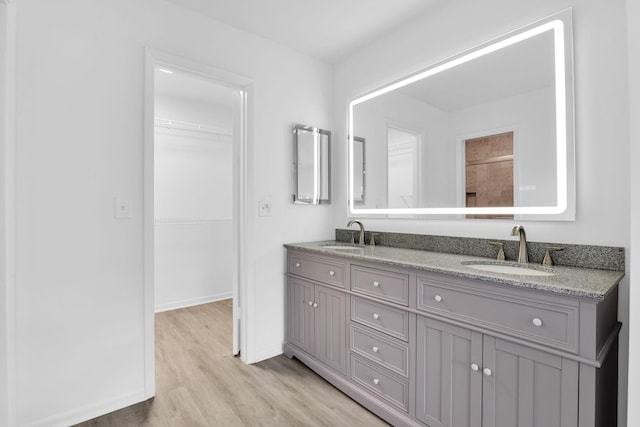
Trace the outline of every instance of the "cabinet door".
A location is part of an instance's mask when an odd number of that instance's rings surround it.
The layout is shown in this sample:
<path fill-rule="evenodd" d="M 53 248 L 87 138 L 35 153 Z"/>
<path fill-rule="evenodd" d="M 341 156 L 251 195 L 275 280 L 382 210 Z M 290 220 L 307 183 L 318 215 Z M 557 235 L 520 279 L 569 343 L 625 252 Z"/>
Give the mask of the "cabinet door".
<path fill-rule="evenodd" d="M 417 324 L 416 417 L 431 427 L 480 427 L 482 415 L 482 334 L 434 320 L 418 316 Z"/>
<path fill-rule="evenodd" d="M 345 294 L 341 292 L 322 286 L 316 286 L 315 293 L 315 301 L 317 305 L 315 308 L 316 314 L 315 318 L 316 324 L 315 349 L 315 357 L 339 372 L 344 374 L 345 370 L 346 350 L 346 314 Z"/>
<path fill-rule="evenodd" d="M 553 355 L 488 336 L 484 336 L 483 355 L 483 427 L 577 427 L 578 401 L 578 363 Z"/>
<path fill-rule="evenodd" d="M 289 278 L 287 290 L 288 307 L 287 320 L 287 329 L 288 341 L 296 346 L 312 355 L 314 354 L 314 336 L 315 310 L 313 306 L 314 302 L 314 285 L 305 281 L 297 279 Z"/>

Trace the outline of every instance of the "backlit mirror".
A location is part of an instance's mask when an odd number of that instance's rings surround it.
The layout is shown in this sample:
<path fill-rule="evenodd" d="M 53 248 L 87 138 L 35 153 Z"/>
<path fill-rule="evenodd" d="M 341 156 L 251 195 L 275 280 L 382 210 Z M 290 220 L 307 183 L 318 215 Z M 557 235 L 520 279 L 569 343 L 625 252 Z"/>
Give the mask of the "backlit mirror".
<path fill-rule="evenodd" d="M 317 204 L 330 202 L 330 131 L 302 125 L 295 125 L 293 129 L 294 141 L 294 159 L 293 163 L 294 181 L 294 187 L 293 202 L 299 204 Z"/>
<path fill-rule="evenodd" d="M 353 137 L 353 155 L 354 177 L 354 195 L 353 195 L 355 203 L 363 203 L 365 190 L 364 188 L 365 182 L 365 176 L 366 172 L 364 160 L 365 158 L 365 139 L 360 137 Z"/>
<path fill-rule="evenodd" d="M 349 137 L 349 210 L 352 215 L 382 214 L 387 215 L 445 215 L 456 218 L 485 218 L 574 220 L 575 202 L 571 10 L 566 10 L 493 40 L 358 97 L 349 103 L 349 133 L 367 140 L 366 157 L 367 172 L 360 184 L 359 146 L 356 137 Z"/>

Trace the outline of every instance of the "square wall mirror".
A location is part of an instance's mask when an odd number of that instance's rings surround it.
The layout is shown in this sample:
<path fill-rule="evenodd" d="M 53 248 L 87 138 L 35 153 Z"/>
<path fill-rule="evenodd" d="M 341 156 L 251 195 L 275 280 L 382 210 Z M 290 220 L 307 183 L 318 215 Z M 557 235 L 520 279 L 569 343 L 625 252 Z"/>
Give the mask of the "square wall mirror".
<path fill-rule="evenodd" d="M 571 9 L 567 9 L 480 45 L 353 99 L 348 105 L 349 165 L 349 214 L 353 216 L 419 217 L 439 215 L 445 218 L 567 220 L 575 220 L 575 201 L 572 33 Z M 367 141 L 366 157 L 360 146 L 361 138 Z M 362 174 L 361 162 L 367 165 L 368 173 Z"/>
<path fill-rule="evenodd" d="M 297 204 L 319 204 L 330 203 L 330 145 L 331 131 L 298 124 L 293 127 L 293 158 L 294 187 L 293 202 Z"/>

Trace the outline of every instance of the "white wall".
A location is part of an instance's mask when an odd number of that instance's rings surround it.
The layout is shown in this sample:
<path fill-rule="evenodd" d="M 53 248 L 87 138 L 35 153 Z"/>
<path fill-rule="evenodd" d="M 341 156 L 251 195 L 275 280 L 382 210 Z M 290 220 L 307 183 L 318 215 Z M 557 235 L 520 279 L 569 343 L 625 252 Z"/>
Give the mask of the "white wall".
<path fill-rule="evenodd" d="M 304 123 L 331 129 L 331 67 L 257 37 L 158 0 L 61 0 L 17 0 L 17 217 L 16 376 L 17 422 L 19 426 L 71 424 L 143 398 L 143 129 L 144 47 L 147 46 L 251 78 L 254 83 L 250 104 L 248 258 L 247 324 L 250 332 L 243 355 L 250 363 L 280 353 L 284 332 L 284 251 L 281 243 L 332 237 L 331 206 L 309 207 L 291 205 L 291 124 Z M 130 200 L 132 219 L 114 220 L 113 196 Z M 258 199 L 272 196 L 272 217 L 258 217 Z"/>
<path fill-rule="evenodd" d="M 630 192 L 629 137 L 627 67 L 626 3 L 622 1 L 576 0 L 544 0 L 532 2 L 458 0 L 440 3 L 429 15 L 420 17 L 334 66 L 335 119 L 334 128 L 338 138 L 346 139 L 346 103 L 349 99 L 499 35 L 568 7 L 573 6 L 574 31 L 577 195 L 576 222 L 545 222 L 527 221 L 525 225 L 530 240 L 620 246 L 629 250 Z M 492 239 L 508 237 L 513 221 L 501 220 L 410 220 L 366 219 L 367 229 L 442 235 L 465 236 Z M 625 325 L 620 338 L 620 406 L 620 425 L 624 425 L 626 413 L 629 293 L 629 277 L 620 284 L 619 318 Z M 337 152 L 334 178 L 338 191 L 334 208 L 334 227 L 344 227 L 347 221 L 346 166 L 346 147 Z"/>
<path fill-rule="evenodd" d="M 630 119 L 630 176 L 631 188 L 630 195 L 631 211 L 630 250 L 629 258 L 630 262 L 629 268 L 630 282 L 629 320 L 630 330 L 629 357 L 628 420 L 627 426 L 636 426 L 640 425 L 640 370 L 640 318 L 640 291 L 639 287 L 640 267 L 640 169 L 638 165 L 640 161 L 640 123 L 637 119 L 640 115 L 640 3 L 635 0 L 627 0 L 627 25 L 628 37 L 630 110 L 629 115 Z"/>
<path fill-rule="evenodd" d="M 14 196 L 13 186 L 14 126 L 14 66 L 13 61 L 15 57 L 15 6 L 10 4 L 5 0 L 0 0 L 0 425 L 9 425 L 14 416 L 12 405 L 13 375 L 13 356 L 11 348 L 14 341 L 13 330 L 13 301 L 14 297 L 13 274 L 13 254 L 11 249 L 13 242 L 14 221 L 13 209 L 9 202 Z"/>
<path fill-rule="evenodd" d="M 154 290 L 156 312 L 230 298 L 232 293 L 233 267 L 234 263 L 233 252 L 229 250 L 233 245 L 233 197 L 232 193 L 233 175 L 233 141 L 231 135 L 188 131 L 156 127 L 154 144 L 155 240 Z M 231 109 L 231 88 L 224 94 L 213 95 L 209 102 L 198 102 L 194 100 L 167 96 L 156 96 L 154 104 L 156 117 L 196 123 L 232 132 Z M 156 93 L 162 92 L 162 87 L 156 87 Z"/>
<path fill-rule="evenodd" d="M 5 423 L 8 418 L 8 350 L 7 346 L 8 332 L 8 320 L 7 316 L 8 306 L 6 276 L 6 256 L 7 250 L 6 243 L 5 201 L 6 175 L 4 171 L 7 164 L 6 155 L 6 125 L 7 105 L 6 101 L 7 79 L 7 57 L 8 25 L 7 6 L 4 2 L 0 2 L 0 164 L 2 168 L 0 175 L 0 298 L 0 423 Z"/>

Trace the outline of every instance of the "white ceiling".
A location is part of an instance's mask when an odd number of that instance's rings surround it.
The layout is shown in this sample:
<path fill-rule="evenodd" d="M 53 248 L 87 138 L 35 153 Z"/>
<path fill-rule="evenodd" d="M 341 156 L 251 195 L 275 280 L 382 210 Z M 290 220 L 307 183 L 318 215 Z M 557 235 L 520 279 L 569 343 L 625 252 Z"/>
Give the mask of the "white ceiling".
<path fill-rule="evenodd" d="M 396 28 L 421 13 L 425 13 L 443 0 L 168 0 L 173 3 L 203 14 L 226 24 L 271 40 L 305 54 L 330 63 L 334 63 L 371 41 Z"/>

